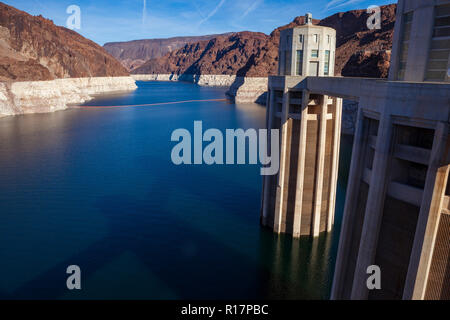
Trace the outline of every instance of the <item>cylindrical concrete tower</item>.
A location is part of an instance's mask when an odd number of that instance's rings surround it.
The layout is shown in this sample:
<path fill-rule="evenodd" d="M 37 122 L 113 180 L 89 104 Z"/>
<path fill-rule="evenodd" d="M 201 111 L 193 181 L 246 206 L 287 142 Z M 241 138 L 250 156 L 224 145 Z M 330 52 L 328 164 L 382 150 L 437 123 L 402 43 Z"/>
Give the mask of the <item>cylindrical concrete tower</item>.
<path fill-rule="evenodd" d="M 332 28 L 313 25 L 311 14 L 306 14 L 305 19 L 305 25 L 289 29 L 282 30 L 280 34 L 279 55 L 279 68 L 278 75 L 283 76 L 334 76 L 334 68 L 336 41 L 336 31 Z"/>
<path fill-rule="evenodd" d="M 318 236 L 320 232 L 330 231 L 334 222 L 334 217 L 340 137 L 342 100 L 319 94 L 313 94 L 306 90 L 306 76 L 334 76 L 334 66 L 336 35 L 335 29 L 313 25 L 311 14 L 306 14 L 305 25 L 291 29 L 282 30 L 280 37 L 280 51 L 279 76 L 269 77 L 269 91 L 267 107 L 267 128 L 280 130 L 280 169 L 277 176 L 265 176 L 261 220 L 263 225 L 271 228 L 278 233 L 287 233 L 297 237 L 304 235 Z"/>

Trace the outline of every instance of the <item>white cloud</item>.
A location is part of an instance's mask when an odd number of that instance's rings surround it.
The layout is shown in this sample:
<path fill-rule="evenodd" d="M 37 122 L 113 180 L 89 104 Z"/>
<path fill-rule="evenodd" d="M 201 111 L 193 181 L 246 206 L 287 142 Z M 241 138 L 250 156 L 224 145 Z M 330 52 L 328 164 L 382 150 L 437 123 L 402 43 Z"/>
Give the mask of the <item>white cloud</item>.
<path fill-rule="evenodd" d="M 220 0 L 219 4 L 204 18 L 199 22 L 198 26 L 199 26 L 210 19 L 210 18 L 216 14 L 219 9 L 223 6 L 226 1 L 227 0 Z"/>
<path fill-rule="evenodd" d="M 262 4 L 263 0 L 257 0 L 253 2 L 242 15 L 241 18 L 244 18 L 250 13 L 256 9 Z"/>
<path fill-rule="evenodd" d="M 142 20 L 142 24 L 145 25 L 146 21 L 146 0 L 143 0 L 143 5 Z"/>
<path fill-rule="evenodd" d="M 350 5 L 351 4 L 362 2 L 364 0 L 332 0 L 326 5 L 325 10 L 331 10 L 346 6 Z"/>

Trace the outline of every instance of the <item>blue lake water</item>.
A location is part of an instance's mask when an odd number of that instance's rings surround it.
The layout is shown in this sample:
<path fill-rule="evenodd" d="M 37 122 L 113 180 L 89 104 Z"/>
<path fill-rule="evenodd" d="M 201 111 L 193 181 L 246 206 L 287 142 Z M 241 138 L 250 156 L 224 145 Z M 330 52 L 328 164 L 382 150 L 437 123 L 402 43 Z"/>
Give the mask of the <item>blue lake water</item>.
<path fill-rule="evenodd" d="M 258 165 L 209 166 L 205 165 L 175 166 L 171 161 L 171 149 L 176 144 L 170 141 L 172 130 L 185 128 L 192 132 L 194 120 L 202 120 L 204 129 L 264 128 L 265 122 L 265 107 L 254 104 L 232 104 L 228 102 L 197 102 L 147 107 L 117 108 L 78 108 L 52 113 L 0 118 L 0 299 L 230 299 L 253 298 L 282 299 L 325 299 L 329 297 L 344 199 L 351 145 L 348 138 L 342 139 L 340 176 L 338 190 L 336 225 L 333 232 L 314 239 L 307 237 L 295 240 L 285 236 L 277 236 L 259 225 L 262 181 Z M 139 82 L 136 92 L 98 97 L 87 105 L 122 105 L 223 98 L 225 89 L 200 87 L 189 83 Z M 79 265 L 82 273 L 82 290 L 70 292 L 66 286 L 66 268 L 70 265 Z"/>

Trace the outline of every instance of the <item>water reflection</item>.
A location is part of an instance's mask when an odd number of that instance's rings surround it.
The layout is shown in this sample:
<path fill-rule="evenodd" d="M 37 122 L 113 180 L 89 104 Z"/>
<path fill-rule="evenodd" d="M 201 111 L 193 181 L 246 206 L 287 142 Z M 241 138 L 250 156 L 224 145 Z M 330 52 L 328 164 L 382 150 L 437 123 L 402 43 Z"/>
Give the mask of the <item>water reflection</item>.
<path fill-rule="evenodd" d="M 332 283 L 335 261 L 337 253 L 342 216 L 344 205 L 353 139 L 348 136 L 343 136 L 341 140 L 341 148 L 335 219 L 335 224 L 330 233 L 322 233 L 316 238 L 304 236 L 299 239 L 293 239 L 288 235 L 276 235 L 271 230 L 265 229 L 261 232 L 260 241 L 260 249 L 261 261 L 265 261 L 268 272 L 265 294 L 268 298 L 275 299 L 329 299 Z"/>
<path fill-rule="evenodd" d="M 331 284 L 330 281 L 330 273 L 332 266 L 333 255 L 332 248 L 332 234 L 323 234 L 319 237 L 315 238 L 309 237 L 302 237 L 299 239 L 293 239 L 289 236 L 273 234 L 270 230 L 265 230 L 262 235 L 261 256 L 263 261 L 267 262 L 266 266 L 269 271 L 268 282 L 265 293 L 269 299 L 328 299 Z"/>

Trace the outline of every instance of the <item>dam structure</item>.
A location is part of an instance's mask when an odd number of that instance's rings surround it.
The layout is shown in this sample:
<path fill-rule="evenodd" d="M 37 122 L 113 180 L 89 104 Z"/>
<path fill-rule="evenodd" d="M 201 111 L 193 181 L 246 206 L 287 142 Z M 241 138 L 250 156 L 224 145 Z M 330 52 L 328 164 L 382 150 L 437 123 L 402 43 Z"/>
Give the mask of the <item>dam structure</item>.
<path fill-rule="evenodd" d="M 333 191 L 336 187 L 337 162 L 339 150 L 341 98 L 358 102 L 358 111 L 346 198 L 331 296 L 332 299 L 450 299 L 450 183 L 448 178 L 450 169 L 450 147 L 449 130 L 450 108 L 450 0 L 399 0 L 397 10 L 389 79 L 344 78 L 309 74 L 304 77 L 282 74 L 270 78 L 267 117 L 268 128 L 281 128 L 280 174 L 264 180 L 261 222 L 278 233 L 291 233 L 294 237 L 305 234 L 315 235 L 332 227 L 334 212 Z M 367 283 L 370 266 L 378 266 L 380 271 L 381 288 L 369 289 Z M 296 114 L 291 112 L 291 100 L 301 96 L 302 103 Z M 328 216 L 315 214 L 317 205 L 328 208 Z"/>

